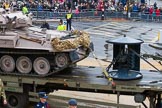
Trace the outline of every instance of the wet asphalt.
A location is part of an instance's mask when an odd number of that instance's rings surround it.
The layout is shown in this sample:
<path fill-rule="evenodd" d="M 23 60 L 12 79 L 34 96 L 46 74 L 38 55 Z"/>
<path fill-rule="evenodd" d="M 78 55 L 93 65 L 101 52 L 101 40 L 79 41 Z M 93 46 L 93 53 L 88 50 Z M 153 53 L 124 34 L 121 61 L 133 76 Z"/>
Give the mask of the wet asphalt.
<path fill-rule="evenodd" d="M 161 23 L 155 22 L 151 22 L 133 21 L 111 21 L 98 21 L 100 20 L 94 21 L 89 20 L 85 21 L 76 21 L 76 20 L 72 22 L 72 25 L 74 29 L 81 30 L 88 32 L 90 35 L 91 40 L 94 44 L 94 51 L 98 58 L 103 59 L 111 59 L 112 51 L 112 45 L 105 42 L 108 40 L 116 38 L 125 35 L 132 38 L 143 40 L 144 42 L 142 45 L 141 52 L 144 53 L 155 53 L 155 51 L 150 52 L 150 48 L 147 45 L 150 43 L 157 42 L 157 37 L 159 30 L 162 30 L 162 28 Z M 49 23 L 51 28 L 54 29 L 56 29 L 58 22 L 52 22 L 54 23 Z M 153 49 L 151 48 L 151 50 L 155 50 Z M 89 56 L 92 57 L 92 55 Z"/>

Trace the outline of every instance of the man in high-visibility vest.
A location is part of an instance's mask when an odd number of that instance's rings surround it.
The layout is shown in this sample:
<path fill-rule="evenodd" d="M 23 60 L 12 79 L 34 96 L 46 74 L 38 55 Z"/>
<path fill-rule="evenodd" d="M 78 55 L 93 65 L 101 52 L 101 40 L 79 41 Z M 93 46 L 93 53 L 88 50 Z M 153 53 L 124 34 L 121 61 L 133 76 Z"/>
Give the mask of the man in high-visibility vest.
<path fill-rule="evenodd" d="M 28 14 L 28 10 L 25 4 L 22 9 L 23 14 Z"/>
<path fill-rule="evenodd" d="M 68 13 L 67 13 L 65 17 L 67 22 L 66 30 L 68 31 L 68 29 L 71 30 L 71 25 L 72 21 L 71 23 L 72 17 L 71 8 Z"/>
<path fill-rule="evenodd" d="M 58 26 L 57 25 L 57 30 L 60 31 L 64 31 L 65 29 L 64 25 L 63 24 L 63 20 L 61 18 Z"/>

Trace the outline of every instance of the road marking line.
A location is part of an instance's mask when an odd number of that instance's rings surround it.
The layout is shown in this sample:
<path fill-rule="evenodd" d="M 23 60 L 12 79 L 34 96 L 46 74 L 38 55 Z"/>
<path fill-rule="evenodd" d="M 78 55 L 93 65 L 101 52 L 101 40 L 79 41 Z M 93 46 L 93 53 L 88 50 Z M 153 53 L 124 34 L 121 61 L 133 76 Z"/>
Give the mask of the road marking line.
<path fill-rule="evenodd" d="M 129 27 L 134 27 L 129 25 L 131 23 L 127 24 L 116 22 L 108 22 L 108 23 L 93 27 L 86 29 L 84 30 L 90 33 L 91 34 L 105 36 L 111 37 L 115 37 L 115 36 L 119 34 L 117 33 L 115 33 L 119 30 L 125 30 L 131 28 Z M 148 33 L 147 37 L 152 37 L 154 35 L 156 35 L 158 31 L 154 30 L 154 28 L 149 34 L 149 32 L 149 31 L 151 28 L 146 27 L 144 28 L 138 28 L 136 29 L 138 33 L 141 32 L 140 34 L 142 33 L 146 33 L 146 34 Z M 157 36 L 151 40 L 151 38 L 147 38 L 147 39 L 145 38 L 141 38 L 146 42 L 156 42 L 158 40 L 158 36 Z M 129 36 L 130 37 L 134 37 L 134 35 L 130 33 Z M 144 37 L 146 36 L 145 35 L 140 35 L 143 37 Z M 112 31 L 111 29 L 112 27 Z M 113 30 L 113 34 L 112 32 Z M 124 33 L 123 31 L 122 33 Z M 150 35 L 152 36 L 148 36 Z M 111 26 L 112 25 L 114 26 Z"/>
<path fill-rule="evenodd" d="M 100 34 L 102 33 L 92 32 L 87 32 L 93 35 L 100 35 L 108 37 L 115 37 L 114 34 L 104 33 Z"/>
<path fill-rule="evenodd" d="M 126 28 L 127 27 L 133 27 L 131 25 L 122 23 L 108 23 L 111 25 L 121 26 Z"/>
<path fill-rule="evenodd" d="M 96 28 L 97 28 L 108 25 L 110 23 L 105 23 L 107 24 L 104 24 L 97 26 L 86 29 L 83 30 L 86 31 Z"/>

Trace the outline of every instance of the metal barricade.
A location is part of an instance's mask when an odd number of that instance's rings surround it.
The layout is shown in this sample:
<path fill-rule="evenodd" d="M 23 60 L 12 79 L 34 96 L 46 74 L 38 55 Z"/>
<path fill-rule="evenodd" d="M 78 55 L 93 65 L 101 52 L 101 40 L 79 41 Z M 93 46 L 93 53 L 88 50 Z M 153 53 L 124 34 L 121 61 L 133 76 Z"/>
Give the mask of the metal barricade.
<path fill-rule="evenodd" d="M 151 21 L 156 22 L 162 22 L 162 15 L 158 16 L 153 16 L 150 14 L 143 14 L 142 13 L 141 18 L 142 21 L 146 21 L 153 22 Z"/>
<path fill-rule="evenodd" d="M 34 17 L 34 18 L 41 19 L 54 19 L 52 18 L 56 19 L 60 19 L 60 18 L 64 19 L 66 14 L 68 13 L 66 12 L 59 12 L 43 11 L 30 11 L 33 13 Z M 81 19 L 90 18 L 94 19 L 97 18 L 101 18 L 101 16 L 102 12 L 100 11 L 86 11 L 82 12 L 78 13 L 80 14 L 73 13 L 73 18 L 76 19 Z M 112 18 L 127 18 L 127 16 L 121 12 L 115 12 L 105 11 L 104 13 L 105 19 Z"/>
<path fill-rule="evenodd" d="M 50 11 L 30 11 L 33 13 L 34 17 L 34 18 L 41 19 L 65 19 L 65 17 L 67 13 L 68 12 L 64 12 Z M 73 12 L 73 19 L 88 19 L 88 18 L 92 19 L 101 18 L 102 12 L 100 11 L 92 10 L 90 11 L 84 11 L 77 13 Z M 162 20 L 162 16 L 161 14 L 158 18 L 157 15 L 154 19 L 152 16 L 152 15 L 139 12 L 131 12 L 130 15 L 130 19 L 138 19 L 144 21 L 157 21 L 161 22 Z M 128 13 L 126 14 L 123 12 L 109 11 L 105 11 L 104 14 L 105 19 L 114 18 L 125 18 L 125 19 L 129 18 Z"/>
<path fill-rule="evenodd" d="M 136 19 L 140 19 L 141 17 L 141 13 L 139 12 L 131 12 L 130 14 L 130 18 Z"/>
<path fill-rule="evenodd" d="M 152 18 L 150 14 L 142 14 L 141 16 L 141 20 L 144 21 L 151 21 Z"/>

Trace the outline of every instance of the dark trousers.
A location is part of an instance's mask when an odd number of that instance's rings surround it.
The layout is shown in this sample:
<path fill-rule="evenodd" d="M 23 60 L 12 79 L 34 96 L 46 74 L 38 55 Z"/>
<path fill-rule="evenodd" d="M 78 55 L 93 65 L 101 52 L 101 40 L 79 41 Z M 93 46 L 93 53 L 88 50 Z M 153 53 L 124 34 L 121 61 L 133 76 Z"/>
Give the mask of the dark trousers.
<path fill-rule="evenodd" d="M 1 95 L 0 100 L 0 108 L 9 108 L 8 105 L 4 105 L 3 102 L 3 97 Z"/>
<path fill-rule="evenodd" d="M 67 32 L 69 30 L 71 30 L 71 20 L 67 20 L 67 24 L 66 28 Z"/>

